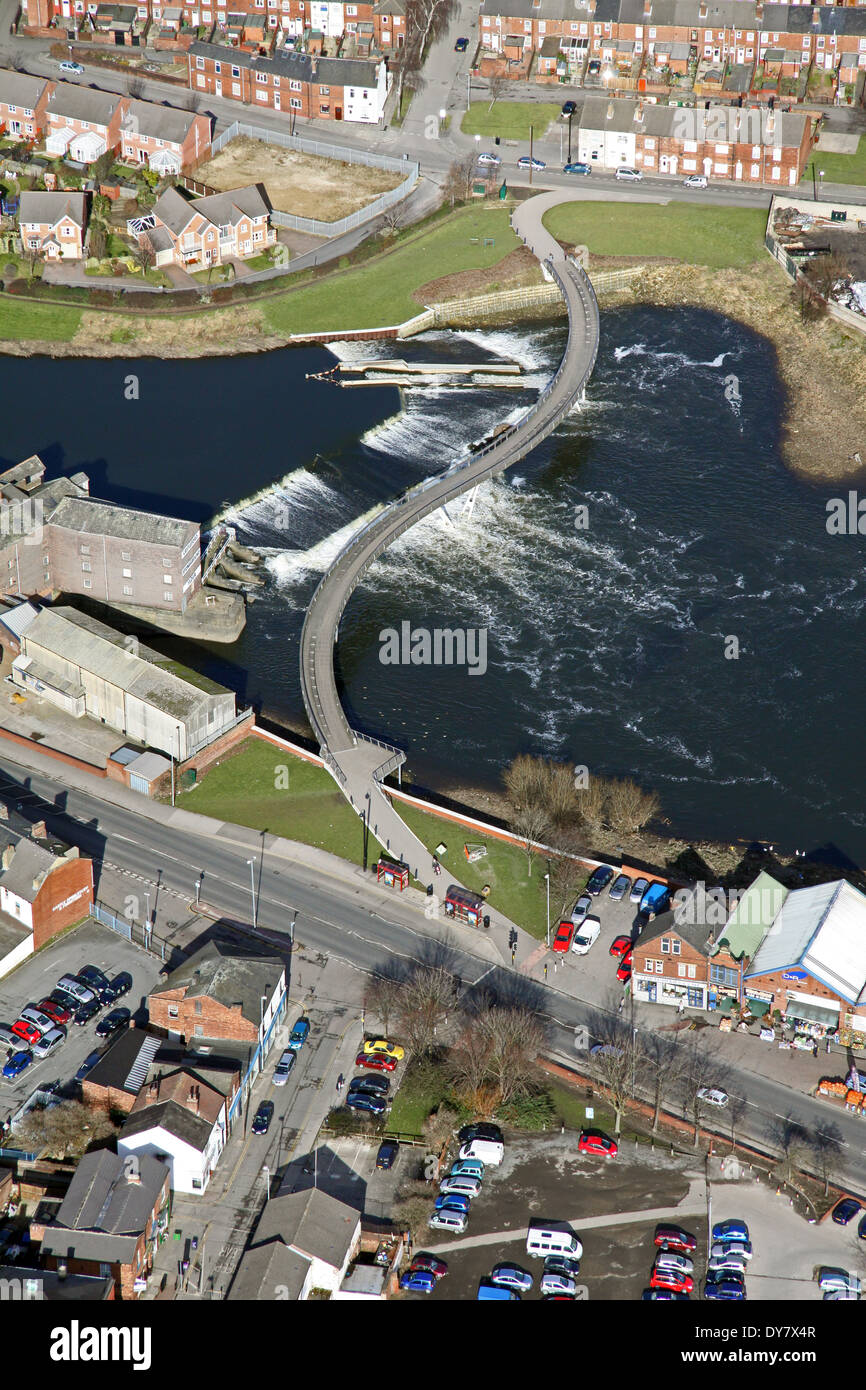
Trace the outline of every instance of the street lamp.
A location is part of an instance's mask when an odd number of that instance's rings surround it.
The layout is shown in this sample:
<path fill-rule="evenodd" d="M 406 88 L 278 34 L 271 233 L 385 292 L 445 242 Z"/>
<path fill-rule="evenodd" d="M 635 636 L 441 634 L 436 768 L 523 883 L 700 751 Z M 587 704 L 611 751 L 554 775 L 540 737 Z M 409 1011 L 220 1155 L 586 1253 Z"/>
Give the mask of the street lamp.
<path fill-rule="evenodd" d="M 201 870 L 195 886 L 195 891 L 196 895 L 195 900 L 195 905 L 198 909 L 200 902 L 200 894 L 204 876 L 204 871 Z"/>
<path fill-rule="evenodd" d="M 262 1166 L 262 1173 L 266 1176 L 267 1190 L 267 1200 L 270 1201 L 270 1170 L 267 1164 Z"/>
<path fill-rule="evenodd" d="M 546 942 L 548 950 L 550 946 L 550 893 L 549 872 L 544 875 L 546 883 L 547 915 Z"/>
<path fill-rule="evenodd" d="M 447 117 L 447 110 L 444 108 L 440 108 L 439 115 L 440 129 Z"/>
<path fill-rule="evenodd" d="M 819 170 L 819 178 L 820 182 L 821 198 L 823 198 L 823 181 L 825 174 L 825 170 Z"/>
<path fill-rule="evenodd" d="M 250 868 L 252 907 L 252 922 L 254 929 L 257 925 L 257 910 L 254 877 L 254 870 L 255 860 L 252 858 L 246 861 Z"/>
<path fill-rule="evenodd" d="M 150 895 L 149 891 L 145 891 L 146 908 L 145 921 L 145 930 L 149 930 L 150 916 Z"/>

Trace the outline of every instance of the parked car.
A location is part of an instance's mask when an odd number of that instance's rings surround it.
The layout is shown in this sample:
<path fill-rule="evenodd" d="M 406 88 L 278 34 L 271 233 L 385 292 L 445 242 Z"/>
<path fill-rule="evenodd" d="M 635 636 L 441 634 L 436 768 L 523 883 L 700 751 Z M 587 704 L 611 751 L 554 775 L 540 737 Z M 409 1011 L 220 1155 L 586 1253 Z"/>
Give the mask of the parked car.
<path fill-rule="evenodd" d="M 440 1182 L 440 1194 L 445 1195 L 455 1194 L 473 1198 L 480 1193 L 482 1186 L 481 1180 L 469 1177 L 448 1177 Z"/>
<path fill-rule="evenodd" d="M 650 1288 L 666 1288 L 678 1292 L 692 1293 L 694 1287 L 694 1280 L 690 1274 L 681 1273 L 671 1270 L 654 1268 L 651 1275 Z"/>
<path fill-rule="evenodd" d="M 591 59 L 587 68 L 588 75 L 596 75 L 600 72 L 601 62 L 597 59 Z"/>
<path fill-rule="evenodd" d="M 393 1072 L 398 1064 L 394 1058 L 380 1054 L 369 1054 L 362 1051 L 356 1056 L 355 1066 L 371 1070 Z"/>
<path fill-rule="evenodd" d="M 653 1266 L 658 1269 L 670 1269 L 687 1274 L 694 1274 L 694 1264 L 691 1258 L 683 1254 L 671 1251 L 659 1250 Z"/>
<path fill-rule="evenodd" d="M 741 1268 L 736 1270 L 724 1271 L 708 1269 L 706 1280 L 707 1283 L 714 1283 L 729 1282 L 738 1283 L 745 1289 L 745 1270 Z"/>
<path fill-rule="evenodd" d="M 642 1301 L 690 1301 L 688 1293 L 680 1292 L 671 1289 L 653 1288 L 643 1290 L 641 1297 Z"/>
<path fill-rule="evenodd" d="M 708 1300 L 724 1301 L 746 1301 L 745 1285 L 734 1280 L 726 1279 L 717 1283 L 707 1282 L 704 1289 L 704 1298 Z"/>
<path fill-rule="evenodd" d="M 41 1032 L 47 1032 L 53 1025 L 53 1020 L 33 1003 L 29 1003 L 26 1007 L 21 1010 L 19 1015 L 20 1019 L 33 1023 Z"/>
<path fill-rule="evenodd" d="M 475 1140 L 484 1140 L 500 1144 L 504 1142 L 501 1128 L 495 1124 L 487 1122 L 474 1122 L 462 1128 L 458 1133 L 458 1139 L 462 1145 L 471 1143 Z"/>
<path fill-rule="evenodd" d="M 466 51 L 469 45 L 469 39 L 466 37 L 460 37 L 456 40 L 455 47 L 455 51 L 459 53 Z"/>
<path fill-rule="evenodd" d="M 671 898 L 669 885 L 653 881 L 647 888 L 640 902 L 639 913 L 643 921 L 648 921 L 670 908 Z"/>
<path fill-rule="evenodd" d="M 64 60 L 59 63 L 59 69 L 62 73 L 70 75 L 82 75 L 85 70 L 82 64 L 70 60 Z"/>
<path fill-rule="evenodd" d="M 367 1040 L 364 1044 L 363 1051 L 368 1054 L 381 1055 L 391 1058 L 396 1062 L 403 1059 L 405 1054 L 403 1047 L 380 1038 Z"/>
<path fill-rule="evenodd" d="M 569 951 L 575 931 L 575 924 L 570 920 L 564 920 L 559 923 L 552 944 L 552 951 L 563 954 Z"/>
<path fill-rule="evenodd" d="M 43 1059 L 53 1054 L 62 1044 L 66 1038 L 66 1029 L 61 1026 L 49 1030 L 31 1045 L 34 1058 Z"/>
<path fill-rule="evenodd" d="M 523 156 L 517 160 L 517 167 L 523 169 L 531 169 L 535 171 L 543 170 L 546 166 L 544 162 L 535 157 Z"/>
<path fill-rule="evenodd" d="M 710 1250 L 710 1258 L 723 1257 L 731 1253 L 739 1254 L 746 1261 L 751 1260 L 753 1254 L 751 1243 L 744 1241 L 737 1241 L 729 1239 L 724 1241 L 713 1241 Z"/>
<path fill-rule="evenodd" d="M 609 898 L 613 901 L 622 901 L 631 887 L 631 878 L 628 874 L 622 873 L 615 880 L 611 886 L 609 892 Z"/>
<path fill-rule="evenodd" d="M 97 993 L 92 987 L 87 985 L 76 976 L 66 974 L 58 980 L 56 990 L 51 993 L 56 997 L 59 990 L 65 996 L 71 996 L 78 1004 L 89 1003 L 97 998 Z"/>
<path fill-rule="evenodd" d="M 677 1226 L 665 1225 L 659 1225 L 656 1229 L 654 1239 L 656 1246 L 682 1250 L 684 1253 L 696 1251 L 697 1241 L 695 1237 Z"/>
<path fill-rule="evenodd" d="M 436 1278 L 430 1271 L 419 1270 L 408 1270 L 400 1277 L 399 1286 L 403 1291 L 427 1294 L 432 1292 L 436 1285 Z"/>
<path fill-rule="evenodd" d="M 615 1044 L 601 1043 L 596 1043 L 590 1049 L 590 1056 L 596 1057 L 605 1056 L 623 1056 L 623 1049 Z"/>
<path fill-rule="evenodd" d="M 861 1282 L 858 1276 L 853 1275 L 842 1269 L 824 1266 L 819 1269 L 818 1276 L 818 1283 L 823 1292 L 836 1291 L 852 1292 L 859 1295 L 861 1291 Z"/>
<path fill-rule="evenodd" d="M 618 1143 L 601 1132 L 592 1130 L 581 1132 L 578 1143 L 579 1152 L 603 1156 L 610 1158 L 616 1157 L 618 1150 Z"/>
<path fill-rule="evenodd" d="M 643 175 L 641 171 L 630 167 L 623 166 L 616 169 L 615 174 L 616 179 L 622 181 L 639 181 L 643 179 Z"/>
<path fill-rule="evenodd" d="M 860 1293 L 852 1289 L 835 1289 L 826 1291 L 823 1295 L 823 1301 L 860 1301 Z"/>
<path fill-rule="evenodd" d="M 38 1009 L 45 1014 L 55 1023 L 64 1025 L 70 1022 L 73 1016 L 73 1011 L 69 1008 L 60 1004 L 49 997 L 40 1001 L 38 1005 Z"/>
<path fill-rule="evenodd" d="M 79 1004 L 74 1015 L 74 1023 L 78 1026 L 84 1026 L 101 1011 L 102 1005 L 98 1000 L 94 999 L 88 1003 Z"/>
<path fill-rule="evenodd" d="M 587 954 L 601 933 L 601 922 L 596 916 L 588 915 L 576 931 L 571 946 L 572 953 L 580 955 Z"/>
<path fill-rule="evenodd" d="M 35 1024 L 25 1019 L 21 1018 L 14 1023 L 11 1028 L 12 1033 L 21 1041 L 26 1043 L 31 1044 L 38 1040 L 42 1035 L 43 1030 L 37 1028 Z"/>
<path fill-rule="evenodd" d="M 468 1212 L 471 1204 L 471 1199 L 467 1196 L 456 1193 L 441 1194 L 434 1200 L 434 1210 L 452 1210 Z"/>
<path fill-rule="evenodd" d="M 468 1223 L 467 1214 L 449 1210 L 432 1211 L 427 1223 L 430 1228 L 444 1230 L 454 1234 L 462 1234 L 466 1231 Z"/>
<path fill-rule="evenodd" d="M 399 1154 L 399 1142 L 392 1140 L 384 1140 L 380 1145 L 376 1159 L 376 1170 L 390 1170 L 394 1165 Z"/>
<path fill-rule="evenodd" d="M 749 1242 L 749 1234 L 747 1224 L 739 1219 L 730 1219 L 713 1225 L 712 1235 L 713 1241 L 736 1240 Z"/>
<path fill-rule="evenodd" d="M 632 973 L 633 956 L 631 949 L 622 956 L 616 971 L 616 977 L 619 981 L 624 982 L 628 981 Z"/>
<path fill-rule="evenodd" d="M 848 1197 L 839 1201 L 834 1208 L 832 1214 L 832 1218 L 835 1223 L 845 1227 L 862 1209 L 861 1203 L 854 1198 Z"/>
<path fill-rule="evenodd" d="M 745 1276 L 746 1267 L 744 1257 L 738 1253 L 729 1252 L 709 1259 L 707 1267 L 708 1277 L 711 1273 L 716 1276 Z"/>
<path fill-rule="evenodd" d="M 32 1053 L 26 1048 L 13 1053 L 7 1060 L 3 1068 L 2 1074 L 5 1079 L 13 1080 L 19 1076 L 33 1060 Z"/>
<path fill-rule="evenodd" d="M 254 1135 L 263 1135 L 268 1132 L 274 1113 L 274 1103 L 271 1101 L 264 1101 L 259 1105 L 254 1117 L 251 1128 Z"/>
<path fill-rule="evenodd" d="M 16 1049 L 20 1047 L 20 1038 L 12 1031 L 12 1027 L 5 1023 L 0 1023 L 0 1048 L 6 1048 L 7 1051 Z"/>
<path fill-rule="evenodd" d="M 297 1022 L 293 1028 L 289 1038 L 288 1047 L 295 1052 L 299 1051 L 306 1041 L 309 1035 L 310 1029 L 310 1023 L 308 1019 L 302 1018 Z"/>
<path fill-rule="evenodd" d="M 131 1015 L 129 1008 L 119 1008 L 113 1010 L 97 1025 L 96 1032 L 98 1036 L 109 1036 L 129 1026 Z"/>
<path fill-rule="evenodd" d="M 866 1215 L 859 1221 L 857 1233 L 859 1239 L 866 1240 Z"/>
<path fill-rule="evenodd" d="M 272 1080 L 274 1085 L 279 1087 L 285 1085 L 295 1064 L 297 1054 L 289 1048 L 286 1048 L 281 1055 L 275 1068 Z"/>
<path fill-rule="evenodd" d="M 561 111 L 561 116 L 566 117 L 573 116 L 576 110 L 576 103 L 572 100 L 567 100 L 562 104 Z"/>
<path fill-rule="evenodd" d="M 478 155 L 477 162 L 482 165 L 499 166 L 501 163 L 501 158 L 492 152 L 483 152 Z"/>
<path fill-rule="evenodd" d="M 484 1176 L 484 1164 L 479 1160 L 470 1159 L 462 1160 L 459 1159 L 452 1164 L 449 1176 L 454 1177 L 471 1177 L 482 1180 Z"/>
<path fill-rule="evenodd" d="M 349 1085 L 349 1093 L 365 1093 L 384 1097 L 389 1093 L 390 1083 L 387 1078 L 377 1075 L 363 1075 L 352 1079 Z"/>
<path fill-rule="evenodd" d="M 593 905 L 591 896 L 587 894 L 583 894 L 578 900 L 572 912 L 571 917 L 572 921 L 576 926 L 580 926 L 590 911 Z"/>
<path fill-rule="evenodd" d="M 445 1261 L 431 1255 L 422 1253 L 414 1257 L 410 1266 L 410 1270 L 417 1269 L 424 1270 L 434 1274 L 437 1279 L 444 1277 L 448 1272 L 448 1267 Z"/>
<path fill-rule="evenodd" d="M 697 1096 L 698 1100 L 706 1104 L 721 1108 L 726 1107 L 729 1099 L 727 1094 L 722 1088 L 702 1087 L 697 1090 Z"/>
<path fill-rule="evenodd" d="M 574 1297 L 576 1290 L 576 1281 L 568 1275 L 556 1272 L 546 1272 L 541 1275 L 540 1290 L 542 1295 L 557 1294 L 566 1294 Z"/>
<path fill-rule="evenodd" d="M 105 973 L 95 966 L 87 965 L 77 973 L 77 978 L 85 983 L 88 987 L 100 992 L 109 987 L 109 980 Z"/>
<path fill-rule="evenodd" d="M 127 972 L 121 972 L 108 983 L 100 992 L 100 1002 L 104 1005 L 112 1004 L 129 992 L 133 984 L 132 976 Z"/>
<path fill-rule="evenodd" d="M 686 176 L 683 180 L 683 186 L 696 189 L 706 189 L 708 186 L 708 180 L 706 176 L 693 174 Z"/>
<path fill-rule="evenodd" d="M 610 884 L 614 877 L 615 871 L 610 865 L 600 865 L 591 875 L 586 885 L 585 892 L 591 896 L 597 896 Z"/>
<path fill-rule="evenodd" d="M 543 1269 L 543 1273 L 559 1274 L 576 1279 L 580 1271 L 580 1263 L 578 1259 L 559 1255 L 550 1255 L 545 1258 Z"/>
<path fill-rule="evenodd" d="M 633 947 L 632 939 L 628 936 L 620 935 L 613 940 L 609 949 L 610 956 L 622 957 L 631 951 Z"/>
<path fill-rule="evenodd" d="M 531 1274 L 518 1266 L 508 1263 L 500 1263 L 495 1266 L 490 1275 L 491 1281 L 498 1286 L 513 1289 L 519 1292 L 531 1290 L 533 1283 L 533 1278 Z"/>
<path fill-rule="evenodd" d="M 88 1054 L 76 1073 L 76 1080 L 82 1081 L 102 1057 L 101 1051 L 95 1050 Z"/>
<path fill-rule="evenodd" d="M 633 882 L 629 896 L 629 902 L 639 904 L 648 886 L 648 879 L 641 877 Z"/>
<path fill-rule="evenodd" d="M 363 1111 L 378 1116 L 384 1114 L 387 1108 L 387 1103 L 382 1097 L 365 1092 L 356 1091 L 348 1093 L 345 1104 L 348 1108 Z"/>

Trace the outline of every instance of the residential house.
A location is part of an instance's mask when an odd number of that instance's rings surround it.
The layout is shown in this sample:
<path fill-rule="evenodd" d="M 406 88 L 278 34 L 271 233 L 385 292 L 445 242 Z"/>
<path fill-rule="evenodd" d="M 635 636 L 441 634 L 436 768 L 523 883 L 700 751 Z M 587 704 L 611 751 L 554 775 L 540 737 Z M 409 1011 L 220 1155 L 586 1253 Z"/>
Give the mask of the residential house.
<path fill-rule="evenodd" d="M 360 1243 L 361 1219 L 358 1211 L 315 1187 L 310 1189 L 276 1196 L 266 1204 L 249 1250 L 242 1257 L 228 1295 L 229 1300 L 275 1299 L 306 1300 L 315 1289 L 336 1292 Z M 275 1296 L 275 1279 L 282 1292 Z"/>
<path fill-rule="evenodd" d="M 44 820 L 32 824 L 4 802 L 0 802 L 0 977 L 5 975 L 62 931 L 87 917 L 93 905 L 94 887 L 92 860 L 47 831 Z"/>
<path fill-rule="evenodd" d="M 147 748 L 158 749 L 181 763 L 233 727 L 237 719 L 235 694 L 183 667 L 82 612 L 62 605 L 39 610 L 21 627 L 22 652 L 12 662 L 12 682 L 20 689 L 37 695 L 76 718 L 89 717 Z"/>
<path fill-rule="evenodd" d="M 174 1192 L 204 1193 L 226 1142 L 228 1127 L 226 1099 L 224 1094 L 184 1067 L 157 1071 L 140 1091 L 118 1136 L 119 1155 L 150 1153 L 167 1164 L 171 1174 L 171 1187 Z"/>
<path fill-rule="evenodd" d="M 221 943 L 211 941 L 168 975 L 164 983 L 152 992 L 148 1004 L 151 1026 L 166 1033 L 170 1039 L 185 1041 L 203 1037 L 269 1044 L 273 1037 L 275 1021 L 285 1013 L 285 966 L 278 956 L 242 955 Z"/>
<path fill-rule="evenodd" d="M 207 158 L 210 154 L 212 118 L 205 113 L 195 113 L 146 101 L 132 100 L 120 122 L 120 157 L 128 162 L 147 165 L 161 175 L 178 174 Z"/>
<path fill-rule="evenodd" d="M 636 1002 L 667 1004 L 679 1008 L 706 1009 L 708 1001 L 708 963 L 707 952 L 708 930 L 706 923 L 679 920 L 679 913 L 665 912 L 646 926 L 634 946 L 631 985 Z"/>
<path fill-rule="evenodd" d="M 143 7 L 145 11 L 144 17 L 140 17 L 138 4 L 128 5 L 101 3 L 93 7 L 89 4 L 88 9 L 91 26 L 90 41 L 129 47 L 140 46 L 142 34 L 148 19 L 147 6 Z"/>
<path fill-rule="evenodd" d="M 245 259 L 259 254 L 276 242 L 276 229 L 270 226 L 271 205 L 263 186 L 258 184 L 191 200 L 176 188 L 169 188 L 159 198 L 153 208 L 154 226 L 140 232 L 140 240 L 147 241 L 153 249 L 157 266 L 172 264 L 195 268 L 217 266 L 235 258 Z"/>
<path fill-rule="evenodd" d="M 44 127 L 47 103 L 54 84 L 48 80 L 7 69 L 0 69 L 0 130 L 6 136 L 18 136 L 26 140 L 36 140 Z"/>
<path fill-rule="evenodd" d="M 323 58 L 299 52 L 281 53 L 271 58 L 265 58 L 210 43 L 193 43 L 188 54 L 190 88 L 208 95 L 222 97 L 261 109 L 283 111 L 300 117 L 375 123 L 381 119 L 390 84 L 387 64 L 382 60 Z"/>
<path fill-rule="evenodd" d="M 170 1041 L 160 1034 L 132 1028 L 121 1033 L 103 1054 L 81 1083 L 83 1100 L 91 1108 L 109 1113 L 118 1112 L 129 1115 L 138 1099 L 153 1081 L 168 1073 L 181 1069 L 194 1081 L 221 1095 L 229 1131 L 242 1079 L 249 1069 L 252 1049 L 249 1044 L 229 1042 L 197 1039 L 188 1045 Z"/>
<path fill-rule="evenodd" d="M 97 91 L 70 83 L 58 82 L 49 96 L 45 110 L 46 120 L 45 150 L 48 155 L 67 157 L 84 164 L 90 164 L 108 150 L 117 151 L 120 144 L 121 121 L 128 107 L 129 98 L 112 93 Z"/>
<path fill-rule="evenodd" d="M 116 1293 L 121 1299 L 131 1299 L 144 1291 L 159 1238 L 168 1228 L 171 1178 L 167 1165 L 145 1153 L 134 1164 L 122 1156 L 103 1149 L 83 1155 L 55 1218 L 45 1226 L 42 1238 L 42 1254 L 45 1267 L 58 1273 L 113 1277 Z"/>
<path fill-rule="evenodd" d="M 88 194 L 79 192 L 37 192 L 25 191 L 20 195 L 18 221 L 23 248 L 47 260 L 81 260 L 84 255 L 89 199 Z"/>

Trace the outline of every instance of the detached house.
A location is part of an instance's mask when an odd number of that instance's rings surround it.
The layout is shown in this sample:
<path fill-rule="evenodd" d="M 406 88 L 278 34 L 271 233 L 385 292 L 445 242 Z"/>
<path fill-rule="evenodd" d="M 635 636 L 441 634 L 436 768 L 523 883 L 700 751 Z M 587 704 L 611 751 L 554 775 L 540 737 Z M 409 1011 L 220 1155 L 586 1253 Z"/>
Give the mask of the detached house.
<path fill-rule="evenodd" d="M 128 107 L 129 99 L 112 93 L 96 91 L 63 82 L 57 84 L 46 105 L 46 154 L 67 157 L 85 164 L 90 164 L 108 150 L 116 151 L 119 147 L 121 120 Z"/>
<path fill-rule="evenodd" d="M 18 219 L 23 247 L 49 260 L 78 259 L 83 258 L 88 214 L 88 194 L 76 192 L 23 192 L 20 196 Z"/>
<path fill-rule="evenodd" d="M 285 966 L 278 957 L 263 955 L 242 956 L 213 940 L 169 974 L 164 983 L 151 994 L 148 1004 L 152 1028 L 166 1033 L 170 1039 L 185 1040 L 201 1037 L 212 1039 L 231 1039 L 256 1043 L 273 1036 L 272 1023 L 285 1012 Z"/>
<path fill-rule="evenodd" d="M 276 242 L 276 230 L 270 226 L 271 205 L 262 185 L 258 184 L 193 200 L 187 198 L 175 188 L 168 188 L 157 201 L 153 209 L 155 225 L 142 231 L 139 237 L 152 245 L 158 267 L 169 264 L 202 268 L 219 265 L 234 257 L 245 258 L 259 254 Z"/>
<path fill-rule="evenodd" d="M 6 69 L 0 69 L 0 130 L 6 135 L 34 139 L 40 134 L 45 122 L 45 109 L 54 84 L 45 79 Z"/>
<path fill-rule="evenodd" d="M 161 175 L 179 174 L 182 169 L 192 167 L 209 155 L 211 143 L 211 117 L 205 114 L 194 113 L 145 101 L 132 100 L 120 121 L 120 155 L 127 162 L 146 164 Z"/>

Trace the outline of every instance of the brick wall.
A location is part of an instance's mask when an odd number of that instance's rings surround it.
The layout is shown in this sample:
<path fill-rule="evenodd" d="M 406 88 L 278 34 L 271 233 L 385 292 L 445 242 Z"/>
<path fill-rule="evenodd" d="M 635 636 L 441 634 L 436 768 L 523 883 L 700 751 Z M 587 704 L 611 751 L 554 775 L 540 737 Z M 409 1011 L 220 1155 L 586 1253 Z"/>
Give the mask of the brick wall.
<path fill-rule="evenodd" d="M 82 1095 L 83 1101 L 89 1108 L 101 1111 L 107 1114 L 113 1111 L 128 1114 L 131 1110 L 137 1096 L 116 1087 L 99 1085 L 85 1078 L 82 1083 Z"/>
<path fill-rule="evenodd" d="M 196 1028 L 200 1030 L 199 1036 L 246 1041 L 257 1041 L 258 1025 L 243 1016 L 239 1007 L 230 1008 L 208 997 L 186 997 L 184 990 L 174 990 L 164 993 L 153 993 L 148 1002 L 151 1027 L 159 1031 L 176 1033 L 185 1041 L 196 1036 Z M 171 1016 L 170 1008 L 177 1008 L 177 1016 Z"/>
<path fill-rule="evenodd" d="M 59 864 L 49 875 L 38 892 L 34 905 L 34 946 L 37 950 L 66 927 L 88 915 L 93 904 L 93 868 L 91 859 L 79 857 Z"/>

